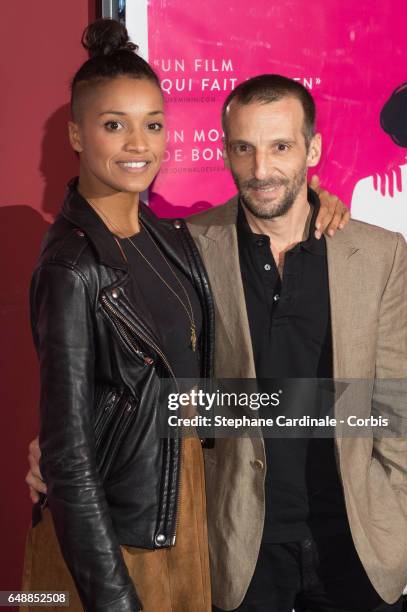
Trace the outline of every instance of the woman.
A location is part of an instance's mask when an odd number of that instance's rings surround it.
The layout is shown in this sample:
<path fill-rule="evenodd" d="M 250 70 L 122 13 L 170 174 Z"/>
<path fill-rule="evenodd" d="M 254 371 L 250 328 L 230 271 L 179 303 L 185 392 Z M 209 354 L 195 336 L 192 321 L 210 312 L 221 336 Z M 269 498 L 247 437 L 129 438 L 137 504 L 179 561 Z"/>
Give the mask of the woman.
<path fill-rule="evenodd" d="M 70 142 L 80 159 L 79 179 L 71 181 L 61 212 L 47 234 L 31 286 L 32 327 L 41 367 L 41 469 L 48 487 L 47 508 L 43 509 L 41 522 L 31 530 L 25 565 L 24 590 L 71 590 L 71 610 L 148 611 L 192 610 L 206 612 L 210 609 L 210 595 L 201 445 L 198 439 L 161 438 L 159 415 L 165 413 L 162 379 L 175 391 L 177 377 L 192 378 L 211 375 L 212 354 L 209 339 L 213 336 L 212 304 L 203 268 L 184 223 L 159 222 L 139 200 L 139 194 L 149 186 L 159 170 L 165 148 L 165 123 L 163 101 L 157 76 L 145 61 L 136 55 L 124 28 L 115 21 L 99 21 L 89 26 L 83 37 L 91 58 L 79 69 L 72 82 L 72 120 L 69 125 Z M 51 546 L 51 516 L 64 559 L 82 602 L 68 583 L 63 561 Z"/>
<path fill-rule="evenodd" d="M 196 438 L 177 439 L 163 438 L 159 427 L 169 383 L 176 389 L 176 378 L 211 377 L 212 367 L 213 308 L 204 269 L 183 222 L 158 221 L 139 200 L 139 194 L 146 189 L 158 172 L 165 148 L 165 122 L 162 96 L 156 74 L 135 52 L 123 27 L 112 21 L 100 21 L 88 27 L 83 41 L 92 58 L 77 72 L 72 85 L 72 121 L 69 126 L 71 143 L 80 160 L 80 178 L 71 182 L 61 213 L 48 233 L 32 283 L 32 317 L 34 337 L 41 364 L 41 472 L 47 484 L 48 506 L 29 534 L 25 567 L 24 590 L 71 590 L 71 610 L 143 610 L 147 612 L 202 612 L 210 609 L 209 580 L 201 445 Z M 69 574 L 53 539 L 53 524 Z M 36 479 L 27 481 L 39 489 Z"/>

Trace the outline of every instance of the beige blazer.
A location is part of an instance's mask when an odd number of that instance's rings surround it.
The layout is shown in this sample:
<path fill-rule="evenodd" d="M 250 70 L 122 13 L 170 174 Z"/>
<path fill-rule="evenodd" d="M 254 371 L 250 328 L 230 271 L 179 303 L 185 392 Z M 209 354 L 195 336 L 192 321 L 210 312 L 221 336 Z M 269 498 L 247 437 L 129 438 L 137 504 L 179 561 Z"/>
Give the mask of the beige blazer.
<path fill-rule="evenodd" d="M 407 404 L 399 398 L 385 381 L 378 387 L 379 379 L 407 379 L 407 249 L 403 236 L 357 221 L 351 221 L 345 229 L 327 240 L 327 249 L 333 342 L 334 374 L 336 379 L 359 378 L 367 381 L 357 393 L 343 394 L 334 407 L 338 415 L 354 414 L 367 417 L 371 412 L 372 398 L 394 403 L 394 411 L 406 420 Z M 336 440 L 337 462 L 344 493 L 349 522 L 357 552 L 374 587 L 385 601 L 392 603 L 399 597 L 407 579 L 407 436 L 397 438 L 343 437 L 339 431 Z M 254 572 L 262 536 L 265 507 L 264 497 L 265 455 L 263 439 L 217 439 L 214 449 L 206 451 L 207 502 L 213 603 L 224 610 L 233 610 L 242 602 Z M 189 218 L 187 222 L 207 269 L 216 305 L 215 375 L 220 378 L 255 378 L 255 369 L 239 262 L 236 230 L 237 200 L 234 198 L 225 204 Z"/>

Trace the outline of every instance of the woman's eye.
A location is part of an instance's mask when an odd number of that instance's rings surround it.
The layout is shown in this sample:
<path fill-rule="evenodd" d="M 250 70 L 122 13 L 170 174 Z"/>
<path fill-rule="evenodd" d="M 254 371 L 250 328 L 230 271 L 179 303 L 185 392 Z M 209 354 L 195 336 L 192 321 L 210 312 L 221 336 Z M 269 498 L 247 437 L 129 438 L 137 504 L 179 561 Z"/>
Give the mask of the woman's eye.
<path fill-rule="evenodd" d="M 158 122 L 148 123 L 148 129 L 154 131 L 161 131 L 163 127 L 163 124 Z"/>
<path fill-rule="evenodd" d="M 121 123 L 117 121 L 109 121 L 105 123 L 105 126 L 108 131 L 119 131 L 122 127 Z"/>

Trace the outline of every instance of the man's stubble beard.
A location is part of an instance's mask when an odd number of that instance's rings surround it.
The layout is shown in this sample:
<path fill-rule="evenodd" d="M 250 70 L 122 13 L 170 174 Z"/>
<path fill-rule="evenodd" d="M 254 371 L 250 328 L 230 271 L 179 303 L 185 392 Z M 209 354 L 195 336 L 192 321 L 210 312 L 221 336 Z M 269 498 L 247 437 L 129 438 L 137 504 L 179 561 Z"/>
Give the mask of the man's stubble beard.
<path fill-rule="evenodd" d="M 252 179 L 241 184 L 236 175 L 232 172 L 233 178 L 236 186 L 239 192 L 240 199 L 244 205 L 251 213 L 255 217 L 261 219 L 271 219 L 285 215 L 290 210 L 306 180 L 307 176 L 307 167 L 305 163 L 300 170 L 295 174 L 292 180 L 283 178 L 263 180 Z M 265 188 L 281 185 L 285 186 L 284 192 L 281 198 L 275 201 L 265 201 L 258 205 L 246 191 L 251 188 Z"/>

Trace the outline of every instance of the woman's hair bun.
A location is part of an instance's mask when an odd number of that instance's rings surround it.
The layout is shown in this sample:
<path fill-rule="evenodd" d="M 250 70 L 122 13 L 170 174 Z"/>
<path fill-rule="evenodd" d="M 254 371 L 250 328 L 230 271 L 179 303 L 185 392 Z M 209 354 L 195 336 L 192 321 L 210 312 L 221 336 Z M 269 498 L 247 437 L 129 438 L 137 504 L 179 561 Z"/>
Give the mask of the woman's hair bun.
<path fill-rule="evenodd" d="M 111 19 L 98 19 L 87 27 L 84 32 L 82 38 L 82 44 L 88 52 L 90 58 L 98 56 L 108 56 L 120 51 L 126 50 L 132 52 L 137 51 L 138 46 L 130 42 L 127 30 L 123 24 Z"/>

